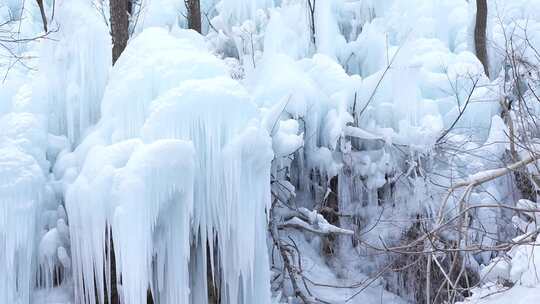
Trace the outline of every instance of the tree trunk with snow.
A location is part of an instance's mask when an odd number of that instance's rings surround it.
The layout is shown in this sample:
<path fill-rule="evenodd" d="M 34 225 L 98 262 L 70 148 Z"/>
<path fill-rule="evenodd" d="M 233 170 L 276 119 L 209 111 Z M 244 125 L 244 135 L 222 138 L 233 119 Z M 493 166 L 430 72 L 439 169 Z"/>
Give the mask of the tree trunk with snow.
<path fill-rule="evenodd" d="M 475 46 L 476 54 L 478 58 L 483 65 L 485 73 L 489 78 L 489 68 L 488 63 L 486 31 L 487 23 L 487 0 L 476 0 L 477 12 L 476 11 L 475 33 L 474 32 Z"/>
<path fill-rule="evenodd" d="M 110 19 L 112 39 L 113 44 L 112 55 L 113 64 L 116 62 L 127 45 L 129 34 L 128 30 L 129 26 L 128 11 L 128 0 L 110 0 Z"/>
<path fill-rule="evenodd" d="M 198 0 L 185 0 L 185 2 L 188 14 L 188 27 L 200 33 L 201 33 L 201 18 L 200 1 Z"/>

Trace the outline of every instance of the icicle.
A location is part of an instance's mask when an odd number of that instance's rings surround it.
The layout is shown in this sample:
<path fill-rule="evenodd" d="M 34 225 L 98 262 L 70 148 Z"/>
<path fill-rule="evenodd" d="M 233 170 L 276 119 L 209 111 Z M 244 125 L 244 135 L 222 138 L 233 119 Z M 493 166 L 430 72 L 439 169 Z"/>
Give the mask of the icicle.
<path fill-rule="evenodd" d="M 225 303 L 266 303 L 270 300 L 269 279 L 269 269 L 266 245 L 266 224 L 265 211 L 270 201 L 270 162 L 272 158 L 271 143 L 267 133 L 258 126 L 256 106 L 249 101 L 245 92 L 239 84 L 228 78 L 221 77 L 205 80 L 187 81 L 178 88 L 173 89 L 154 101 L 151 107 L 153 110 L 143 128 L 142 134 L 145 141 L 171 137 L 193 141 L 197 154 L 194 200 L 194 234 L 198 235 L 200 229 L 201 237 L 205 241 L 199 244 L 197 256 L 206 255 L 206 241 L 211 246 L 216 236 L 222 285 L 225 289 Z M 203 273 L 205 264 L 199 264 L 198 272 Z M 201 303 L 201 298 L 193 303 Z"/>
<path fill-rule="evenodd" d="M 249 19 L 255 19 L 257 10 L 270 8 L 274 6 L 274 0 L 258 0 L 244 1 L 226 0 L 222 0 L 218 3 L 217 7 L 220 14 L 219 18 L 221 18 L 227 23 L 231 26 L 238 25 Z"/>
<path fill-rule="evenodd" d="M 59 31 L 53 31 L 44 42 L 41 55 L 40 78 L 35 83 L 37 87 L 35 97 L 41 99 L 46 97 L 51 110 L 49 122 L 50 131 L 57 135 L 67 135 L 71 144 L 78 144 L 88 128 L 96 123 L 100 116 L 100 105 L 111 64 L 111 42 L 108 28 L 96 9 L 91 5 L 90 1 L 72 0 L 59 2 L 54 21 L 50 26 Z"/>
<path fill-rule="evenodd" d="M 33 157 L 23 152 L 9 142 L 4 141 L 0 146 L 0 168 L 2 168 L 0 176 L 0 269 L 0 302 L 5 303 L 27 304 L 29 303 L 34 280 L 35 246 L 37 239 L 36 219 L 39 212 L 41 198 L 44 181 L 44 177 L 38 164 Z"/>
<path fill-rule="evenodd" d="M 158 303 L 204 303 L 207 294 L 206 271 L 210 266 L 216 282 L 221 282 L 225 303 L 270 303 L 270 279 L 266 241 L 266 211 L 270 202 L 270 164 L 272 157 L 271 141 L 266 130 L 261 127 L 258 111 L 241 85 L 227 77 L 227 69 L 221 61 L 207 52 L 199 37 L 190 32 L 177 30 L 173 36 L 162 29 L 152 28 L 144 31 L 132 41 L 115 65 L 103 100 L 101 121 L 72 154 L 66 154 L 58 160 L 56 173 L 69 183 L 74 175 L 78 175 L 71 185 L 67 185 L 66 203 L 69 216 L 76 303 L 104 303 L 105 289 L 110 292 L 109 279 L 110 248 L 107 231 L 112 231 L 117 277 L 121 276 L 120 297 L 125 303 L 136 304 L 144 303 L 149 288 Z M 207 243 L 218 259 L 206 259 Z M 190 285 L 199 289 L 189 295 Z M 189 152 L 187 146 L 192 144 L 194 151 Z M 191 277 L 186 273 L 191 266 Z"/>
<path fill-rule="evenodd" d="M 95 293 L 99 295 L 97 303 L 104 303 L 105 295 L 104 286 L 110 292 L 109 272 L 111 246 L 106 231 L 111 228 L 116 256 L 117 277 L 122 277 L 122 295 L 125 303 L 146 304 L 147 291 L 152 285 L 155 299 L 160 303 L 188 303 L 189 289 L 188 273 L 190 221 L 192 205 L 193 171 L 193 150 L 190 143 L 176 140 L 161 140 L 145 146 L 139 140 L 131 140 L 93 151 L 93 158 L 88 158 L 80 175 L 68 191 L 66 198 L 69 217 L 74 223 L 70 225 L 74 266 L 75 292 L 77 303 L 96 303 Z"/>

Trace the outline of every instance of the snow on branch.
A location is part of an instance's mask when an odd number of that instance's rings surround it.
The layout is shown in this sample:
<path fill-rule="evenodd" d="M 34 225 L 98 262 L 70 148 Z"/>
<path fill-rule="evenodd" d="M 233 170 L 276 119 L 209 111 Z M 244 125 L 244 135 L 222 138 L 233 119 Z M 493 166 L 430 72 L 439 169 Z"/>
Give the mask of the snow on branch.
<path fill-rule="evenodd" d="M 383 138 L 363 129 L 358 127 L 350 126 L 345 126 L 344 129 L 344 134 L 348 136 L 366 140 L 384 140 Z"/>
<path fill-rule="evenodd" d="M 290 218 L 283 223 L 282 222 L 279 226 L 280 229 L 287 228 L 293 228 L 305 230 L 319 235 L 328 235 L 335 234 L 352 235 L 355 233 L 350 230 L 341 228 L 331 224 L 319 213 L 315 210 L 311 211 L 305 208 L 299 208 L 297 212 L 293 212 L 289 214 Z"/>
<path fill-rule="evenodd" d="M 469 187 L 478 185 L 492 180 L 505 175 L 509 173 L 536 161 L 540 159 L 540 154 L 534 154 L 536 155 L 531 155 L 524 159 L 520 161 L 514 163 L 506 167 L 489 170 L 482 171 L 474 174 L 470 176 L 465 180 L 455 184 L 450 189 L 453 190 L 464 187 Z"/>

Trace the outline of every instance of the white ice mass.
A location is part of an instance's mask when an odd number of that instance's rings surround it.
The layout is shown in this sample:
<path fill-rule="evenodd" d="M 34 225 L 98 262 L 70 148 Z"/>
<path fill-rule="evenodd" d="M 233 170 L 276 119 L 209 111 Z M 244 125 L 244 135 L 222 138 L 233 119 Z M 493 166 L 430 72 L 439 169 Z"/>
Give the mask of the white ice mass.
<path fill-rule="evenodd" d="M 537 303 L 540 299 L 540 229 L 540 130 L 537 124 L 540 113 L 540 0 L 487 0 L 486 32 L 488 64 L 484 67 L 476 50 L 477 0 L 201 0 L 202 34 L 187 28 L 189 11 L 184 0 L 129 0 L 129 40 L 119 59 L 112 65 L 111 0 L 0 0 L 0 304 L 158 304 L 469 303 Z"/>

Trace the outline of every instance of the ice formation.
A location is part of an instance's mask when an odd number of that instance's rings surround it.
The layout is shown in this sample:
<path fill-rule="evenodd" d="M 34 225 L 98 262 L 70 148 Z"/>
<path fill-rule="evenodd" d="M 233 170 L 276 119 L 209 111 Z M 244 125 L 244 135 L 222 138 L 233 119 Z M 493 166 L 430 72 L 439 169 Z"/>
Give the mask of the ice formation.
<path fill-rule="evenodd" d="M 10 52 L 27 56 L 33 54 L 31 45 L 18 46 L 7 43 L 2 47 L 0 64 L 1 70 L 11 67 L 10 72 L 5 74 L 0 90 L 0 261 L 0 301 L 4 303 L 30 304 L 36 283 L 36 277 L 43 278 L 37 271 L 41 264 L 38 258 L 40 240 L 46 227 L 43 223 L 44 218 L 43 213 L 56 203 L 46 177 L 50 166 L 47 156 L 48 143 L 46 106 L 42 100 L 33 100 L 32 95 L 32 87 L 33 75 L 27 71 L 29 67 L 35 67 L 37 61 L 33 60 L 26 62 L 27 66 L 17 64 L 17 60 L 9 56 Z M 9 14 L 15 19 L 25 20 L 20 24 L 18 38 L 23 39 L 33 36 L 36 29 L 32 12 L 36 12 L 37 6 L 31 3 L 24 11 L 15 0 L 8 3 L 2 3 L 2 24 Z M 14 24 L 6 23 L 5 29 L 9 31 Z"/>
<path fill-rule="evenodd" d="M 97 126 L 72 154 L 64 155 L 57 163 L 57 175 L 66 179 L 66 202 L 68 215 L 73 223 L 70 227 L 77 303 L 103 303 L 103 298 L 94 299 L 94 293 L 103 295 L 110 290 L 111 234 L 116 256 L 116 276 L 121 279 L 121 297 L 129 303 L 145 303 L 148 288 L 159 303 L 204 303 L 206 299 L 206 280 L 207 266 L 214 270 L 214 279 L 222 284 L 222 299 L 228 303 L 248 303 L 270 301 L 265 212 L 269 205 L 269 169 L 273 155 L 268 133 L 258 125 L 258 110 L 242 87 L 227 76 L 225 66 L 206 51 L 204 45 L 194 33 L 181 30 L 172 33 L 156 28 L 149 28 L 135 38 L 114 67 L 102 104 L 102 118 Z M 206 261 L 207 244 L 212 252 L 217 249 L 216 260 Z"/>
<path fill-rule="evenodd" d="M 0 214 L 0 261 L 2 268 L 0 275 L 0 300 L 5 303 L 29 303 L 31 292 L 33 288 L 33 280 L 35 260 L 35 242 L 38 238 L 37 231 L 37 219 L 40 208 L 41 190 L 45 181 L 43 174 L 36 160 L 30 155 L 25 153 L 13 144 L 5 142 L 0 149 L 0 166 L 2 170 L 0 186 L 1 203 Z"/>
<path fill-rule="evenodd" d="M 223 286 L 222 300 L 226 303 L 251 303 L 256 300 L 263 303 L 269 299 L 269 293 L 267 267 L 265 211 L 269 206 L 270 168 L 272 153 L 268 134 L 257 125 L 257 110 L 254 104 L 250 102 L 243 88 L 233 80 L 221 77 L 195 81 L 187 81 L 178 87 L 167 92 L 153 102 L 152 111 L 143 128 L 143 139 L 148 142 L 161 138 L 176 138 L 192 140 L 197 153 L 194 201 L 194 238 L 203 244 L 197 244 L 198 255 L 203 257 L 202 264 L 196 265 L 198 273 L 206 273 L 205 258 L 207 241 L 211 252 L 217 246 L 218 260 L 210 263 L 212 267 L 220 272 Z M 202 303 L 203 299 L 192 299 L 192 303 Z M 179 121 L 178 116 L 185 116 Z"/>
<path fill-rule="evenodd" d="M 107 146 L 93 148 L 90 156 L 85 162 L 80 175 L 68 189 L 66 195 L 67 212 L 72 222 L 70 226 L 72 245 L 74 281 L 76 285 L 75 298 L 78 303 L 104 303 L 105 288 L 111 293 L 110 272 L 115 270 L 122 283 L 121 294 L 123 300 L 129 303 L 146 303 L 147 290 L 151 288 L 156 299 L 161 303 L 187 302 L 189 296 L 187 266 L 189 255 L 189 234 L 193 195 L 193 147 L 189 142 L 174 140 L 161 140 L 146 145 L 134 139 Z M 116 258 L 116 269 L 110 269 L 112 241 Z"/>
<path fill-rule="evenodd" d="M 55 31 L 50 34 L 50 40 L 45 40 L 42 46 L 40 54 L 41 59 L 39 80 L 35 82 L 36 86 L 36 95 L 47 100 L 51 112 L 48 119 L 50 132 L 57 135 L 66 135 L 71 145 L 77 145 L 86 134 L 87 129 L 95 124 L 100 117 L 100 102 L 102 98 L 111 62 L 111 40 L 108 34 L 109 30 L 96 9 L 92 5 L 90 1 L 80 0 L 69 0 L 61 3 L 56 10 L 55 17 L 51 25 Z"/>
<path fill-rule="evenodd" d="M 219 288 L 221 303 L 242 304 L 294 301 L 290 279 L 278 271 L 284 262 L 269 247 L 268 218 L 272 194 L 290 205 L 305 218 L 293 217 L 280 226 L 280 234 L 300 247 L 303 255 L 293 262 L 308 263 L 304 275 L 314 281 L 299 288 L 329 302 L 373 303 L 414 301 L 412 284 L 390 274 L 358 296 L 355 288 L 338 291 L 315 283 L 347 285 L 376 273 L 389 260 L 361 246 L 361 242 L 375 246 L 400 243 L 415 227 L 416 219 L 456 215 L 460 200 L 453 196 L 441 205 L 447 187 L 456 180 L 472 181 L 492 173 L 509 154 L 508 125 L 500 104 L 501 97 L 512 99 L 519 87 L 505 91 L 511 71 L 504 49 L 509 48 L 508 35 L 517 33 L 511 44 L 540 46 L 540 18 L 537 1 L 489 0 L 488 33 L 491 80 L 474 54 L 473 40 L 474 0 L 384 0 L 201 0 L 204 36 L 187 29 L 184 0 L 144 0 L 136 3 L 131 16 L 129 45 L 112 68 L 107 1 L 91 0 L 44 1 L 51 32 L 42 40 L 41 14 L 35 1 L 0 0 L 0 71 L 6 73 L 0 91 L 0 303 L 41 303 L 47 299 L 86 304 L 110 303 L 111 292 L 116 286 L 121 303 L 144 304 L 150 292 L 156 303 L 206 304 L 209 290 Z M 499 290 L 502 280 L 516 285 L 509 297 L 520 295 L 525 288 L 538 288 L 539 268 L 529 263 L 540 255 L 533 236 L 539 216 L 531 213 L 515 214 L 492 205 L 533 209 L 538 204 L 528 199 L 518 200 L 512 177 L 507 176 L 485 183 L 482 189 L 470 192 L 470 201 L 480 208 L 472 212 L 467 241 L 483 247 L 497 246 L 497 238 L 529 242 L 515 246 L 504 255 L 490 251 L 462 255 L 465 266 L 481 276 L 470 302 L 492 303 L 482 297 Z M 342 233 L 333 245 L 331 257 L 324 256 L 325 240 L 290 228 L 313 229 L 320 233 Z M 342 217 L 330 221 L 318 211 L 334 207 Z M 528 90 L 531 106 L 524 109 L 538 115 L 540 107 Z M 538 136 L 538 130 L 517 126 L 519 133 Z M 533 60 L 538 54 L 531 47 L 521 57 Z M 527 158 L 528 150 L 519 146 L 514 154 Z M 534 162 L 526 167 L 528 173 L 537 173 Z M 447 233 L 448 242 L 457 241 L 456 233 Z M 522 83 L 526 91 L 538 84 Z M 279 210 L 280 217 L 291 210 Z"/>
<path fill-rule="evenodd" d="M 48 152 L 48 137 L 46 129 L 46 115 L 42 101 L 32 99 L 31 76 L 26 73 L 26 69 L 19 66 L 13 66 L 13 73 L 7 76 L 2 87 L 2 103 L 0 115 L 0 225 L 0 301 L 7 303 L 30 303 L 36 283 L 53 274 L 52 270 L 45 273 L 37 270 L 44 266 L 38 256 L 42 251 L 39 245 L 44 234 L 48 229 L 46 211 L 58 207 L 53 191 L 46 177 L 50 166 L 47 156 Z"/>

